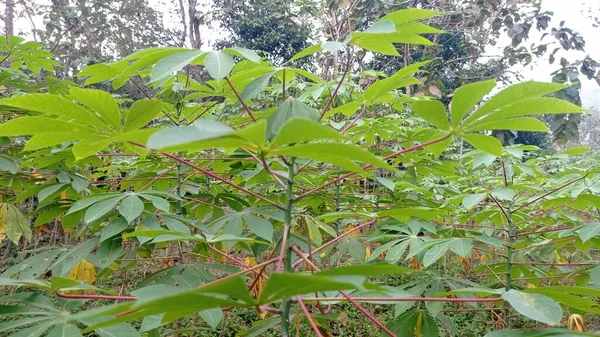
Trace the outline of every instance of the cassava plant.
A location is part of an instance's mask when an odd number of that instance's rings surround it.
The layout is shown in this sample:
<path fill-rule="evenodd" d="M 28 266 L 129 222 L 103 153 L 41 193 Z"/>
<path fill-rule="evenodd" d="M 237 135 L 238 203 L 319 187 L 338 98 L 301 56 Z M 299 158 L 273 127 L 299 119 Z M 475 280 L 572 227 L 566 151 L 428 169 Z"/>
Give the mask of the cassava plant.
<path fill-rule="evenodd" d="M 596 224 L 600 187 L 594 158 L 583 147 L 549 155 L 532 146 L 504 147 L 488 130 L 548 131 L 546 125 L 532 115 L 582 112 L 579 107 L 549 95 L 565 88 L 565 84 L 526 82 L 500 89 L 495 81 L 467 83 L 455 91 L 448 106 L 429 97 L 411 97 L 405 88 L 420 85 L 417 74 L 425 63 L 412 64 L 383 79 L 355 71 L 352 55 L 358 50 L 395 55 L 397 44 L 433 44 L 425 37 L 440 31 L 420 21 L 441 13 L 412 8 L 388 14 L 364 31 L 350 33 L 343 41 L 330 41 L 307 48 L 277 68 L 253 51 L 235 47 L 213 52 L 180 48 L 156 48 L 139 51 L 115 63 L 91 65 L 76 75 L 85 79 L 84 85 L 51 92 L 13 93 L 0 100 L 4 113 L 0 136 L 10 138 L 0 155 L 0 165 L 11 168 L 2 175 L 4 203 L 0 208 L 0 231 L 17 244 L 36 243 L 0 274 L 0 284 L 10 288 L 0 299 L 3 318 L 0 332 L 15 336 L 78 336 L 93 332 L 100 336 L 158 336 L 197 329 L 196 316 L 213 329 L 224 328 L 224 313 L 239 309 L 256 309 L 258 319 L 237 336 L 261 336 L 274 329 L 283 337 L 302 331 L 319 336 L 354 335 L 338 323 L 340 304 L 350 304 L 384 336 L 437 336 L 458 330 L 445 312 L 478 311 L 490 313 L 489 336 L 586 336 L 594 334 L 565 328 L 586 326 L 574 317 L 598 314 L 600 270 L 595 261 L 600 225 Z M 346 62 L 332 82 L 293 65 L 295 61 L 314 53 L 338 53 Z M 102 287 L 102 280 L 158 260 L 160 265 L 131 289 Z M 84 87 L 108 81 L 116 91 L 130 81 L 148 98 L 135 101 L 104 91 Z M 14 205 L 29 206 L 35 235 L 30 235 Z M 384 321 L 371 311 L 373 303 L 394 307 L 393 319 Z M 516 332 L 515 315 L 538 330 Z M 401 284 L 390 284 L 382 275 L 399 277 Z"/>

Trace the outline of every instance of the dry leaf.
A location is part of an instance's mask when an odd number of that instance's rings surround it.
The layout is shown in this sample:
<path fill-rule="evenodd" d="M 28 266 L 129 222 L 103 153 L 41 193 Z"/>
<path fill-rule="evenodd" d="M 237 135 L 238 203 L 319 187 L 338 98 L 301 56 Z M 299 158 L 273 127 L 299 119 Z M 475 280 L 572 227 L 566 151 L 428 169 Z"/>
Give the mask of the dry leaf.
<path fill-rule="evenodd" d="M 584 332 L 585 330 L 582 316 L 578 314 L 573 314 L 569 316 L 568 321 L 568 329 L 573 330 L 579 331 L 580 332 Z"/>

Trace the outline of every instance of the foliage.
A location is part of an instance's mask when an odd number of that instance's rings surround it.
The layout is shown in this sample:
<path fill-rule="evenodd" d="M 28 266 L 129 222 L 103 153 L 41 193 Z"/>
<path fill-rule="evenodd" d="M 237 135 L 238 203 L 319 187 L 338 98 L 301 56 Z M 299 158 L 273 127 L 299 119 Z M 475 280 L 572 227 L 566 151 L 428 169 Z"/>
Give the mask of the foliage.
<path fill-rule="evenodd" d="M 352 305 L 383 334 L 394 336 L 436 336 L 457 329 L 442 310 L 481 310 L 494 312 L 496 330 L 487 336 L 515 335 L 517 318 L 555 327 L 525 332 L 524 336 L 591 335 L 562 329 L 565 313 L 598 314 L 600 274 L 595 260 L 599 229 L 595 211 L 600 203 L 596 156 L 581 147 L 550 155 L 531 145 L 504 146 L 490 133 L 497 130 L 548 132 L 548 127 L 535 116 L 582 113 L 580 106 L 549 95 L 569 89 L 568 84 L 523 82 L 495 91 L 498 82 L 490 80 L 461 85 L 447 101 L 403 91 L 406 86 L 417 85 L 427 61 L 414 63 L 366 84 L 348 68 L 332 82 L 289 64 L 277 67 L 249 48 L 233 47 L 217 51 L 166 47 L 141 50 L 114 62 L 90 65 L 78 74 L 88 86 L 106 82 L 116 90 L 140 76 L 154 92 L 153 99 L 126 100 L 103 90 L 67 86 L 61 90 L 35 89 L 8 93 L 0 102 L 3 111 L 0 135 L 5 142 L 1 154 L 3 209 L 28 208 L 37 239 L 50 230 L 63 233 L 78 244 L 61 246 L 50 242 L 1 272 L 0 286 L 19 289 L 0 297 L 0 312 L 12 318 L 0 323 L 0 332 L 15 336 L 77 336 L 92 332 L 100 336 L 159 336 L 185 317 L 193 317 L 185 330 L 194 330 L 197 316 L 213 329 L 225 326 L 224 312 L 231 310 L 256 310 L 255 323 L 238 335 L 257 336 L 274 329 L 282 336 L 288 336 L 296 324 L 323 337 L 344 315 L 344 306 Z M 396 44 L 431 45 L 428 35 L 440 32 L 424 22 L 443 13 L 424 9 L 406 9 L 390 12 L 364 30 L 351 32 L 348 38 L 310 46 L 289 59 L 293 61 L 312 55 L 368 52 L 397 55 Z M 127 296 L 98 286 L 117 271 L 141 268 L 144 261 L 161 261 L 161 267 L 142 280 Z M 393 306 L 394 316 L 384 322 L 360 303 Z M 26 238 L 9 237 L 25 246 L 30 240 L 21 215 L 16 222 Z M 399 283 L 390 283 L 381 275 L 396 275 Z M 196 67 L 204 72 L 196 76 L 189 68 Z M 117 301 L 111 304 L 92 303 L 98 300 Z"/>
<path fill-rule="evenodd" d="M 228 33 L 227 37 L 217 41 L 216 47 L 221 49 L 236 46 L 264 52 L 269 60 L 278 65 L 289 59 L 294 55 L 308 46 L 312 27 L 295 12 L 293 2 L 278 0 L 270 1 L 268 6 L 252 4 L 255 1 L 242 1 L 220 0 L 213 5 L 217 8 L 214 14 L 222 29 Z"/>

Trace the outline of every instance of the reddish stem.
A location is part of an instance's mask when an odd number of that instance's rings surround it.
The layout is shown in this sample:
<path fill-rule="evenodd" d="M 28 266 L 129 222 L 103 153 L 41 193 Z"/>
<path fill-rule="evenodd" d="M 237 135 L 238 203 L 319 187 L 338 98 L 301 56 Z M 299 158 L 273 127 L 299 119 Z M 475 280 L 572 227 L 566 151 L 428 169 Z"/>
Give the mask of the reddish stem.
<path fill-rule="evenodd" d="M 330 108 L 332 105 L 333 101 L 337 95 L 338 92 L 340 88 L 343 83 L 346 76 L 349 70 L 350 66 L 350 62 L 348 62 L 346 66 L 343 74 L 335 89 L 327 103 L 320 116 L 321 120 L 325 114 Z"/>
<path fill-rule="evenodd" d="M 300 306 L 311 327 L 318 337 L 323 337 L 323 335 L 313 319 L 308 310 L 301 297 L 296 295 L 296 299 Z"/>
<path fill-rule="evenodd" d="M 236 96 L 238 100 L 242 105 L 248 114 L 255 123 L 257 120 L 248 106 L 241 97 L 240 95 L 233 85 L 229 78 L 230 77 L 225 77 L 226 80 L 229 85 Z"/>
<path fill-rule="evenodd" d="M 352 300 L 362 302 L 448 302 L 471 303 L 484 303 L 504 301 L 501 297 L 485 298 L 454 298 L 422 297 L 354 297 Z M 306 297 L 302 299 L 305 301 L 344 301 L 344 299 L 335 297 L 311 298 Z M 345 295 L 346 299 L 348 299 Z"/>
<path fill-rule="evenodd" d="M 241 266 L 245 268 L 249 268 L 248 267 L 243 261 L 236 258 L 230 255 L 207 243 L 208 248 L 213 251 L 220 255 L 237 263 Z"/>
<path fill-rule="evenodd" d="M 412 147 L 408 148 L 402 150 L 391 154 L 381 159 L 385 160 L 390 159 L 406 153 L 415 151 L 429 145 L 437 143 L 445 140 L 451 137 L 451 133 L 444 136 Z M 293 199 L 293 201 L 297 201 L 304 197 L 317 191 L 319 191 L 347 178 L 356 174 L 356 172 L 350 172 L 326 183 L 322 185 L 304 192 Z M 373 164 L 370 164 L 363 166 L 362 170 L 367 170 L 372 168 Z"/>
<path fill-rule="evenodd" d="M 317 248 L 312 251 L 312 254 L 318 253 L 318 252 L 335 243 L 354 232 L 359 230 L 372 224 L 378 219 L 374 218 L 364 223 L 357 226 L 352 229 L 345 232 L 341 234 L 335 238 L 329 241 Z M 303 260 L 298 260 L 293 264 L 293 268 L 296 268 L 298 264 L 302 263 Z M 295 250 L 297 253 L 299 252 Z"/>
<path fill-rule="evenodd" d="M 363 106 L 363 108 L 359 114 L 352 120 L 350 124 L 349 124 L 341 130 L 341 133 L 344 134 L 348 130 L 354 126 L 356 122 L 360 119 L 366 110 L 367 106 L 365 103 Z"/>
<path fill-rule="evenodd" d="M 216 180 L 218 180 L 230 186 L 246 193 L 258 199 L 265 201 L 281 210 L 285 210 L 284 206 L 272 201 L 271 200 L 260 195 L 219 176 L 196 165 L 187 160 L 177 156 L 167 153 L 163 153 L 163 155 L 168 157 L 193 168 L 194 169 L 201 172 L 206 175 Z M 132 143 L 137 146 L 146 147 L 141 144 L 137 143 Z"/>
<path fill-rule="evenodd" d="M 136 297 L 130 296 L 123 296 L 103 295 L 81 294 L 68 294 L 61 292 L 57 292 L 57 296 L 62 297 L 60 298 L 77 299 L 98 299 L 111 300 L 120 301 L 118 300 L 129 301 L 136 300 Z"/>
<path fill-rule="evenodd" d="M 528 202 L 514 210 L 513 213 L 518 211 L 542 199 L 549 195 L 550 195 L 566 187 L 582 180 L 586 178 L 587 174 L 584 175 L 584 176 L 577 179 L 573 180 L 558 187 L 540 196 L 529 202 Z"/>
<path fill-rule="evenodd" d="M 177 167 L 175 166 L 172 167 L 166 170 L 162 173 L 153 178 L 153 179 L 139 189 L 138 191 L 142 191 L 153 184 L 155 182 L 159 179 L 160 179 L 168 173 L 175 169 Z"/>

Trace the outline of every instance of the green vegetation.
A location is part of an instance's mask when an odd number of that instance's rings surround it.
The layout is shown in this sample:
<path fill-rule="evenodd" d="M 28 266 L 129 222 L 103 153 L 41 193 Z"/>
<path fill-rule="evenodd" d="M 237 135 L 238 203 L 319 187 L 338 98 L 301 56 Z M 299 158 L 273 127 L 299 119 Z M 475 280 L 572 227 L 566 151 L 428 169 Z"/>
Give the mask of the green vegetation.
<path fill-rule="evenodd" d="M 363 53 L 398 56 L 398 47 L 434 46 L 433 37 L 444 33 L 427 23 L 447 13 L 413 8 L 391 11 L 342 39 L 311 45 L 283 61 L 290 49 L 268 58 L 251 49 L 235 46 L 216 51 L 171 47 L 147 48 L 111 62 L 91 64 L 66 81 L 48 75 L 42 83 L 38 74 L 49 74 L 60 65 L 42 45 L 13 36 L 0 40 L 0 48 L 9 66 L 1 69 L 0 178 L 0 235 L 4 251 L 0 279 L 2 287 L 0 333 L 10 336 L 262 336 L 545 336 L 592 336 L 590 320 L 599 313 L 600 279 L 597 250 L 600 245 L 598 155 L 583 147 L 553 153 L 533 145 L 503 145 L 499 131 L 549 133 L 543 118 L 582 114 L 583 108 L 563 99 L 571 84 L 526 81 L 502 88 L 494 79 L 461 84 L 441 101 L 421 79 L 431 60 L 416 61 L 388 74 L 353 68 L 352 56 Z M 324 76 L 301 67 L 306 58 L 332 57 L 341 62 Z M 121 96 L 113 92 L 135 82 L 137 95 Z"/>

